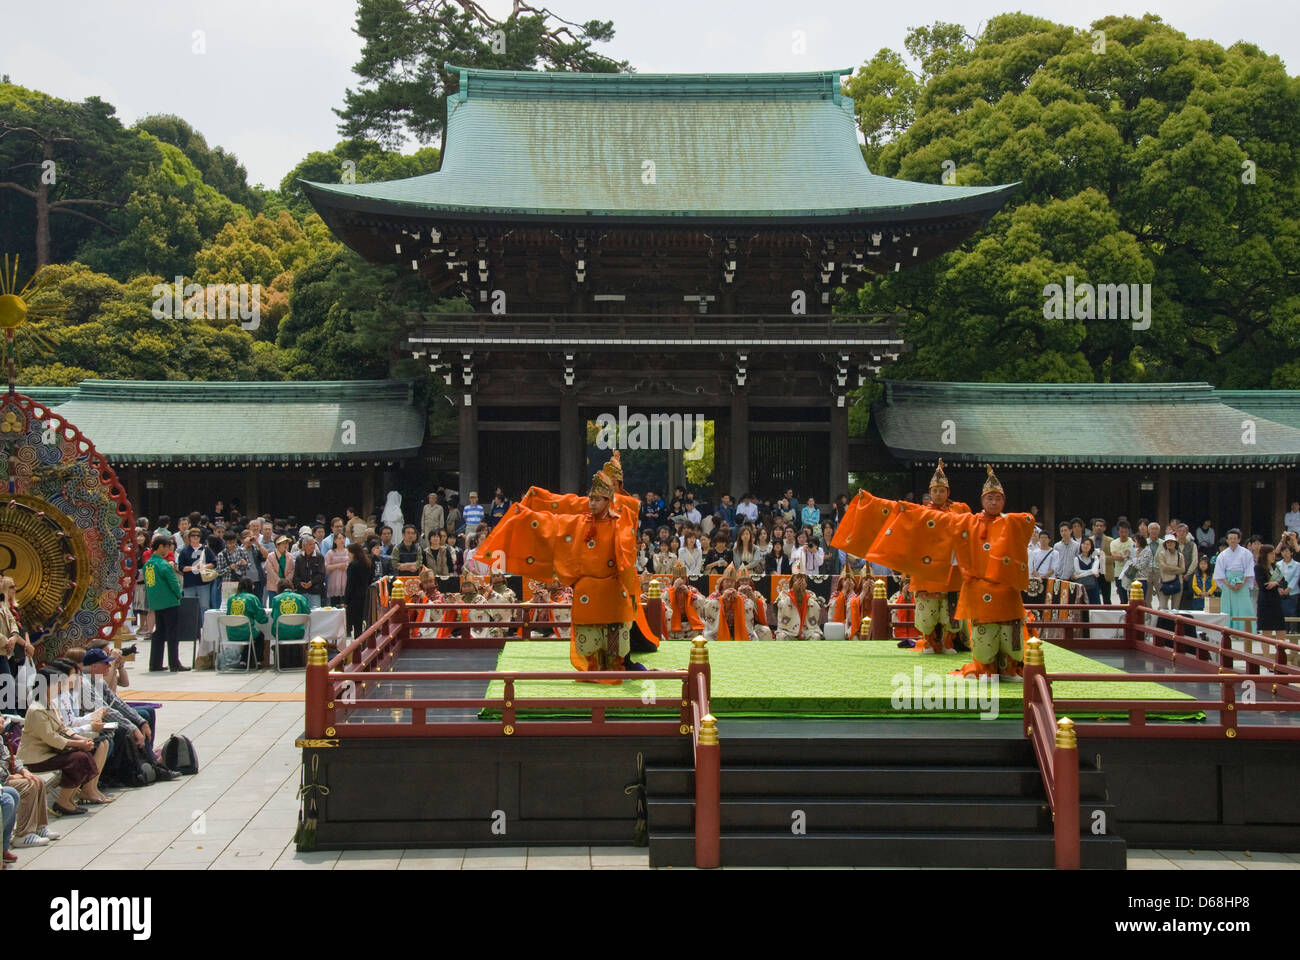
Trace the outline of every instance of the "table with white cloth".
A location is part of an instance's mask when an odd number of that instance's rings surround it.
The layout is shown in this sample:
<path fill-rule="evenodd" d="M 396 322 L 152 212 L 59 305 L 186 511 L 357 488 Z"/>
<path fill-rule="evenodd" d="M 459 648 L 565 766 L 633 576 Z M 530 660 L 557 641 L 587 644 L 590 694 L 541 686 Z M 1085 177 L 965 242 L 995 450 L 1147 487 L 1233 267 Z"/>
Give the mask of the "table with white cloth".
<path fill-rule="evenodd" d="M 346 623 L 345 610 L 341 608 L 318 608 L 310 611 L 310 621 L 306 636 L 308 640 L 321 637 L 328 641 L 340 642 L 346 635 Z M 204 615 L 198 650 L 199 656 L 215 653 L 219 631 L 217 618 L 224 610 L 209 609 Z M 269 638 L 271 629 L 271 611 L 266 609 L 267 623 L 255 624 L 263 636 Z"/>
<path fill-rule="evenodd" d="M 1202 610 L 1175 610 L 1155 612 L 1147 614 L 1146 623 L 1151 626 L 1156 626 L 1157 618 L 1166 614 L 1173 614 L 1194 619 L 1205 625 L 1197 631 L 1205 641 L 1214 644 L 1220 644 L 1221 631 L 1212 627 L 1227 627 L 1229 618 L 1227 614 Z M 1093 640 L 1114 640 L 1118 645 L 1123 643 L 1124 635 L 1122 625 L 1126 610 L 1089 610 L 1089 625 L 1086 635 Z M 1097 624 L 1122 624 L 1115 627 L 1102 627 Z"/>

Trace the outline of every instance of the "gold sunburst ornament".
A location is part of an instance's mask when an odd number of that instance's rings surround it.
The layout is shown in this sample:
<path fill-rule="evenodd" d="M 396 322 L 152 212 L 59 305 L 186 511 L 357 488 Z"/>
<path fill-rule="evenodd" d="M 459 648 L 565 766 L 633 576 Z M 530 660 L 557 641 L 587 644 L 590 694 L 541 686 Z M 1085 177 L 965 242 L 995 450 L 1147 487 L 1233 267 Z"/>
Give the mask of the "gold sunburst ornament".
<path fill-rule="evenodd" d="M 0 268 L 0 330 L 4 331 L 4 339 L 0 343 L 0 361 L 7 369 L 11 384 L 14 379 L 14 370 L 11 361 L 15 360 L 16 334 L 28 322 L 53 321 L 63 317 L 70 304 L 53 293 L 53 275 L 44 269 L 38 269 L 22 288 L 17 287 L 19 258 L 15 255 L 11 261 L 7 253 Z M 22 330 L 22 339 L 34 347 L 38 353 L 45 354 L 52 352 L 55 338 L 31 325 Z"/>

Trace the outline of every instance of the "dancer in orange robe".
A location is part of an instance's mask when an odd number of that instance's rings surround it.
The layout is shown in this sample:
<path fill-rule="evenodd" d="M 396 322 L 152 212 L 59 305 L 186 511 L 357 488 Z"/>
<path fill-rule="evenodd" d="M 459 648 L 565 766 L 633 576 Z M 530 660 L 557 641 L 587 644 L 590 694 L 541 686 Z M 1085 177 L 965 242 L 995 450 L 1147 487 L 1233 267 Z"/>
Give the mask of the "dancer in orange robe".
<path fill-rule="evenodd" d="M 584 512 L 577 512 L 582 498 L 552 494 L 535 487 L 503 517 L 481 546 L 479 555 L 496 567 L 528 578 L 555 576 L 573 587 L 571 661 L 580 670 L 622 670 L 630 647 L 630 624 L 637 615 L 636 535 L 639 500 L 621 492 L 622 473 L 617 450 L 609 462 L 593 477 Z"/>

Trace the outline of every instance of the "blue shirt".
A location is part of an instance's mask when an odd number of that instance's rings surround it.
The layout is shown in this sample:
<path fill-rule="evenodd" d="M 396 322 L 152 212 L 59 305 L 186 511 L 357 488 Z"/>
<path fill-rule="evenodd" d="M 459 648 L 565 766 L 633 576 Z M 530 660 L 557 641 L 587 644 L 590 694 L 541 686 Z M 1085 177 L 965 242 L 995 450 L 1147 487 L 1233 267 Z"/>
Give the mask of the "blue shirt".
<path fill-rule="evenodd" d="M 462 511 L 462 518 L 463 522 L 466 527 L 474 527 L 480 524 L 484 521 L 485 514 L 484 507 L 480 504 L 467 504 Z"/>
<path fill-rule="evenodd" d="M 820 523 L 820 512 L 818 508 L 805 506 L 802 510 L 801 515 L 802 525 L 816 528 Z"/>

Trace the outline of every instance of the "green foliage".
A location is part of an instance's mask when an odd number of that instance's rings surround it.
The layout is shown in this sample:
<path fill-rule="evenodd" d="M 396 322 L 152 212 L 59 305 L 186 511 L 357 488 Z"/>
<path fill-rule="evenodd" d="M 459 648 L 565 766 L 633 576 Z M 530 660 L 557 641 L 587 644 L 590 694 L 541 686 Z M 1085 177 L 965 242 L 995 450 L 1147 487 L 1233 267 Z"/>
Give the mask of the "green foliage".
<path fill-rule="evenodd" d="M 416 176 L 436 171 L 440 161 L 440 151 L 433 147 L 423 147 L 411 154 L 385 150 L 372 140 L 341 141 L 330 151 L 317 151 L 308 155 L 283 178 L 280 185 L 280 195 L 291 211 L 300 218 L 312 214 L 312 207 L 300 187 L 299 180 L 324 183 L 340 183 L 346 171 L 359 183 L 379 182 Z"/>
<path fill-rule="evenodd" d="M 156 149 L 159 157 L 142 173 L 128 177 L 130 192 L 123 208 L 110 214 L 109 221 L 116 233 L 94 238 L 83 246 L 78 258 L 87 265 L 122 280 L 141 272 L 171 277 L 192 274 L 196 253 L 231 220 L 249 216 L 249 211 L 206 184 L 198 170 L 179 148 L 160 141 L 143 131 L 137 135 Z"/>
<path fill-rule="evenodd" d="M 1282 63 L 1251 45 L 1222 46 L 1188 38 L 1155 18 L 1106 17 L 1084 32 L 1021 13 L 995 17 L 972 44 L 958 27 L 940 24 L 912 31 L 905 46 L 924 68 L 915 90 L 897 54 L 882 50 L 849 81 L 873 171 L 890 176 L 937 183 L 945 160 L 954 161 L 960 185 L 1021 182 L 1016 198 L 962 249 L 912 271 L 893 274 L 862 290 L 851 307 L 865 311 L 903 311 L 908 317 L 905 334 L 914 348 L 888 374 L 907 379 L 1062 381 L 1208 380 L 1224 387 L 1289 386 L 1300 367 L 1300 220 L 1300 80 L 1288 76 Z M 1071 274 L 1077 283 L 1152 283 L 1151 328 L 1135 331 L 1127 320 L 1045 320 L 1044 287 Z M 1243 183 L 1244 162 L 1254 163 L 1255 183 Z M 1095 30 L 1105 31 L 1105 52 L 1099 50 Z"/>
<path fill-rule="evenodd" d="M 205 183 L 217 190 L 233 202 L 256 212 L 261 210 L 265 191 L 258 191 L 248 185 L 246 170 L 234 155 L 225 151 L 223 147 L 209 148 L 204 136 L 177 115 L 157 114 L 141 118 L 131 129 L 145 131 L 163 142 L 179 148 L 199 171 Z"/>
<path fill-rule="evenodd" d="M 430 143 L 445 130 L 446 96 L 459 82 L 452 67 L 522 70 L 544 69 L 589 72 L 615 72 L 627 69 L 627 62 L 615 62 L 592 51 L 592 44 L 613 38 L 612 22 L 593 21 L 572 25 L 549 11 L 517 1 L 510 16 L 500 21 L 489 17 L 477 3 L 457 0 L 359 0 L 355 32 L 365 41 L 360 60 L 353 66 L 361 85 L 346 92 L 344 109 L 335 111 L 341 119 L 339 133 L 349 139 L 373 138 L 394 149 L 410 137 L 421 143 Z"/>

